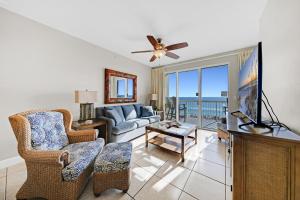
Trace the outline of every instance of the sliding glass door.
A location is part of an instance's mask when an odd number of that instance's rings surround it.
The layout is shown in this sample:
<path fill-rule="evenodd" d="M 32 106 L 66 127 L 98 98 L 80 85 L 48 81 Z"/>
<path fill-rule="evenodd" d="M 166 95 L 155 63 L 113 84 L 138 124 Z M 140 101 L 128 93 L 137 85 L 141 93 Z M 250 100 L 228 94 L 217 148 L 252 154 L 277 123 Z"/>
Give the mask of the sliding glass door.
<path fill-rule="evenodd" d="M 178 117 L 179 121 L 184 122 L 192 123 L 193 124 L 199 125 L 199 95 L 198 89 L 199 91 L 199 70 L 197 69 L 195 70 L 194 70 L 178 72 L 178 102 L 179 100 L 178 109 Z"/>
<path fill-rule="evenodd" d="M 228 76 L 228 65 L 223 65 L 219 66 L 207 67 L 201 69 L 201 113 L 201 128 L 206 129 L 213 130 L 217 130 L 217 123 L 221 121 L 225 117 L 227 106 Z"/>
<path fill-rule="evenodd" d="M 166 91 L 165 89 L 165 119 L 170 120 L 178 120 L 181 122 L 185 122 L 194 124 L 203 129 L 216 130 L 217 124 L 220 121 L 224 118 L 227 107 L 228 75 L 228 65 L 218 65 L 220 66 L 204 67 L 200 67 L 192 70 L 180 71 L 165 74 Z"/>

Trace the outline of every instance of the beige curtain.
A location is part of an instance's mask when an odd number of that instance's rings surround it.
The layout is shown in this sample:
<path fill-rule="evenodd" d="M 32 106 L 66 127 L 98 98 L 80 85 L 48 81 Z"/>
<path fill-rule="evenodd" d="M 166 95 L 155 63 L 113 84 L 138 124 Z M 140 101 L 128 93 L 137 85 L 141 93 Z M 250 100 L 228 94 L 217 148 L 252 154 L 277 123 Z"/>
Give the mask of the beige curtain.
<path fill-rule="evenodd" d="M 163 98 L 164 80 L 164 69 L 162 68 L 153 68 L 151 72 L 151 90 L 153 94 L 157 94 L 157 99 L 158 97 L 157 104 L 158 109 L 162 110 L 163 108 Z"/>
<path fill-rule="evenodd" d="M 239 60 L 239 68 L 241 68 L 241 67 L 249 57 L 253 51 L 255 49 L 252 47 L 250 48 L 246 48 L 240 52 L 238 56 Z"/>

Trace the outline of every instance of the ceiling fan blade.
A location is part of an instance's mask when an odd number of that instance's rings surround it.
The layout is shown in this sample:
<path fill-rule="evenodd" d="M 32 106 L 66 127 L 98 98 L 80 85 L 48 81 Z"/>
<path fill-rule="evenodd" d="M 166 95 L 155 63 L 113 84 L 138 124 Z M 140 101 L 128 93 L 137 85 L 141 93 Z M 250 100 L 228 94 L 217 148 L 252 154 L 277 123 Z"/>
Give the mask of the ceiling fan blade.
<path fill-rule="evenodd" d="M 141 53 L 154 52 L 154 50 L 146 50 L 144 51 L 135 51 L 130 53 Z"/>
<path fill-rule="evenodd" d="M 154 48 L 155 49 L 159 46 L 157 41 L 153 36 L 149 35 L 147 35 L 147 37 L 149 41 L 152 45 Z"/>
<path fill-rule="evenodd" d="M 153 55 L 150 60 L 150 62 L 153 62 L 157 57 L 154 55 Z"/>
<path fill-rule="evenodd" d="M 165 47 L 168 51 L 178 49 L 183 48 L 188 46 L 188 43 L 186 42 L 182 42 L 184 43 L 180 43 L 171 45 Z"/>
<path fill-rule="evenodd" d="M 166 52 L 166 54 L 165 55 L 169 57 L 174 59 L 178 59 L 179 57 L 179 56 L 171 52 Z"/>

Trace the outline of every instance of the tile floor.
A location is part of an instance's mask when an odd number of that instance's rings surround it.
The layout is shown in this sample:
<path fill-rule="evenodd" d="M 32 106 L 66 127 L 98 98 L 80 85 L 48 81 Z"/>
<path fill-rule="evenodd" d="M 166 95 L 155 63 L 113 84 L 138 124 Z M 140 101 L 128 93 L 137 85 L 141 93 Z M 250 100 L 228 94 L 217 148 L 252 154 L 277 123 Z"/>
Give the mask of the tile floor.
<path fill-rule="evenodd" d="M 144 137 L 136 138 L 132 143 L 134 147 L 132 161 L 132 179 L 130 187 L 127 193 L 112 189 L 103 193 L 97 198 L 93 196 L 91 180 L 79 200 L 91 199 L 116 200 L 172 200 L 232 200 L 230 188 L 231 180 L 229 173 L 229 168 L 224 166 L 228 156 L 226 151 L 224 142 L 219 142 L 215 132 L 199 130 L 198 135 L 198 144 L 189 149 L 186 153 L 186 161 L 182 163 L 178 154 L 164 150 L 150 144 L 147 150 L 144 145 Z M 26 178 L 26 167 L 23 162 L 5 169 L 0 169 L 0 200 L 8 200 L 15 199 L 15 195 L 18 190 Z"/>

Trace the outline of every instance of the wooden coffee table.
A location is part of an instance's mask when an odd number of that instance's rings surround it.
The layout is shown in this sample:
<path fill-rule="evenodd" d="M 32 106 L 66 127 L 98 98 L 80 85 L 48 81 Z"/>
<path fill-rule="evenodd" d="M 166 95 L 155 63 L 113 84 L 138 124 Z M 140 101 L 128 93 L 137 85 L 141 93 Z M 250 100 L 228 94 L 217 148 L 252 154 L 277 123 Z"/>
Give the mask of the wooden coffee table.
<path fill-rule="evenodd" d="M 148 143 L 150 143 L 158 146 L 181 154 L 182 162 L 184 162 L 184 155 L 187 150 L 192 146 L 196 144 L 197 144 L 197 129 L 196 125 L 185 123 L 181 124 L 181 126 L 177 128 L 178 127 L 168 127 L 167 122 L 168 121 L 161 121 L 163 122 L 159 122 L 147 125 L 145 128 L 146 132 L 145 133 L 145 139 L 146 147 L 148 147 Z M 148 134 L 151 132 L 155 132 L 160 133 L 154 137 L 150 139 L 148 138 Z M 194 133 L 194 136 L 192 136 L 192 133 Z"/>

